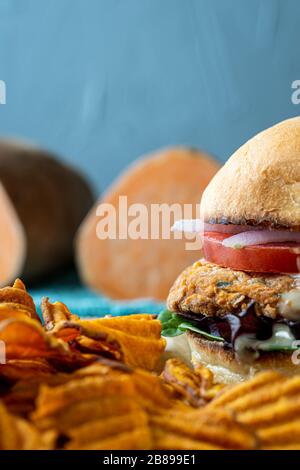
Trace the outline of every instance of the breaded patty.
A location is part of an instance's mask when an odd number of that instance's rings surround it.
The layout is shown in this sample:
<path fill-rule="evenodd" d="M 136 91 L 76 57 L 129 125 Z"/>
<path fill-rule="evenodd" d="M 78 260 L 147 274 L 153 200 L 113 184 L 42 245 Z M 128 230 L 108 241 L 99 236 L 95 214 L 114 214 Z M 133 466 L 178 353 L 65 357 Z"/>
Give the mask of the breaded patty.
<path fill-rule="evenodd" d="M 278 275 L 265 275 L 235 271 L 229 268 L 224 268 L 201 259 L 188 268 L 178 277 L 170 291 L 167 302 L 168 309 L 175 312 L 190 312 L 210 316 L 222 316 L 228 313 L 237 313 L 243 310 L 249 303 L 253 299 L 256 303 L 256 314 L 261 315 L 275 319 L 278 315 L 277 305 L 280 299 L 281 294 L 285 293 L 298 286 L 299 280 L 294 277 L 282 274 Z"/>

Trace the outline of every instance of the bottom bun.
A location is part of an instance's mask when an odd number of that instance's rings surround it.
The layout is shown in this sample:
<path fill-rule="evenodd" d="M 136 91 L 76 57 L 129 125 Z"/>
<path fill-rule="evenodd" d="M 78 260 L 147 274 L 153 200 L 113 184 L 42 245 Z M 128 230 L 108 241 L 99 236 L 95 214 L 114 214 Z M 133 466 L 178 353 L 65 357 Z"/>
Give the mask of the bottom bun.
<path fill-rule="evenodd" d="M 265 352 L 261 354 L 259 358 L 251 362 L 245 362 L 237 358 L 233 350 L 228 348 L 224 348 L 223 342 L 211 341 L 203 339 L 200 335 L 190 332 L 186 333 L 191 352 L 192 362 L 194 366 L 200 365 L 204 365 L 213 372 L 216 383 L 221 383 L 230 384 L 242 382 L 252 377 L 257 373 L 264 370 L 271 370 L 290 375 L 300 374 L 300 360 L 298 365 L 292 362 L 292 352 Z"/>

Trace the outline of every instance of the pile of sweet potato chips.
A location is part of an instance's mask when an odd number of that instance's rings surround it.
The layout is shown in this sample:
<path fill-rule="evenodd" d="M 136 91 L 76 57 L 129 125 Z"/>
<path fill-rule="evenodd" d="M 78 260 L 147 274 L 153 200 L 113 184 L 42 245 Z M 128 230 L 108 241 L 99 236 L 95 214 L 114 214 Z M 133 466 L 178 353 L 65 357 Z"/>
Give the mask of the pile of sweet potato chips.
<path fill-rule="evenodd" d="M 0 290 L 0 344 L 5 345 L 6 363 L 0 365 L 0 449 L 129 449 L 223 449 L 300 448 L 300 377 L 288 378 L 270 371 L 258 375 L 250 381 L 234 386 L 215 385 L 212 373 L 202 366 L 193 370 L 178 359 L 170 359 L 161 367 L 165 341 L 161 336 L 161 323 L 152 316 L 146 314 L 83 320 L 72 314 L 64 304 L 57 302 L 52 304 L 45 298 L 41 306 L 44 323 L 39 320 L 33 301 L 21 281 L 17 280 L 14 285 Z"/>

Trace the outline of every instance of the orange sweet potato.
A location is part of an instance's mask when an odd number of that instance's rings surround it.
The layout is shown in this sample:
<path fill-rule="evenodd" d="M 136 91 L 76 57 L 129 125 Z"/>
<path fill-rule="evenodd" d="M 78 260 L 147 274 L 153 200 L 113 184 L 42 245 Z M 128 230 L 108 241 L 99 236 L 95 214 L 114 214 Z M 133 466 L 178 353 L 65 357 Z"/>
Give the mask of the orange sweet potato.
<path fill-rule="evenodd" d="M 174 235 L 169 239 L 99 239 L 96 232 L 99 219 L 96 211 L 99 203 L 110 203 L 117 209 L 117 219 L 119 216 L 119 196 L 127 196 L 128 207 L 135 203 L 142 203 L 149 209 L 151 204 L 192 204 L 194 208 L 199 203 L 203 190 L 220 166 L 215 160 L 199 151 L 183 148 L 173 148 L 137 161 L 115 182 L 104 196 L 92 210 L 81 225 L 76 238 L 76 251 L 77 265 L 83 282 L 92 288 L 103 292 L 113 298 L 128 299 L 139 297 L 150 297 L 161 300 L 165 298 L 176 276 L 188 265 L 200 257 L 199 251 L 186 251 L 185 246 L 186 240 L 174 239 Z M 122 219 L 119 225 L 117 220 L 117 229 L 127 222 Z M 197 215 L 194 209 L 193 218 Z"/>
<path fill-rule="evenodd" d="M 0 146 L 0 268 L 0 286 L 8 284 L 16 277 L 20 276 L 27 281 L 38 278 L 47 273 L 64 265 L 72 257 L 72 245 L 74 234 L 81 221 L 93 203 L 93 198 L 90 188 L 83 178 L 74 170 L 60 162 L 48 153 L 29 146 L 13 142 L 1 141 Z"/>

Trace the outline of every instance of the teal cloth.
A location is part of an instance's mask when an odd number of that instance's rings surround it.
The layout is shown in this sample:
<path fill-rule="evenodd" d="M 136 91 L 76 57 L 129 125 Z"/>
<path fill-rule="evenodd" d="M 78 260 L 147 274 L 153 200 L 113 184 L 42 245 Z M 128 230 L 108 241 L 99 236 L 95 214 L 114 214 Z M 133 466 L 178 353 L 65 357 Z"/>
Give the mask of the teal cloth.
<path fill-rule="evenodd" d="M 165 304 L 156 302 L 150 299 L 138 299 L 130 301 L 115 301 L 96 293 L 81 285 L 75 273 L 71 272 L 60 276 L 53 280 L 34 286 L 28 288 L 29 293 L 31 294 L 40 314 L 40 302 L 43 297 L 49 297 L 50 302 L 61 301 L 67 305 L 71 312 L 83 317 L 101 317 L 107 315 L 123 315 L 141 313 L 159 313 L 165 306 Z"/>

